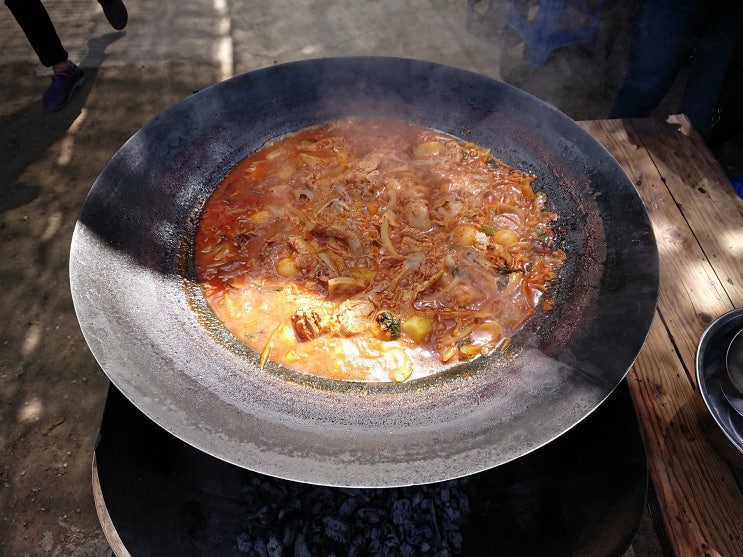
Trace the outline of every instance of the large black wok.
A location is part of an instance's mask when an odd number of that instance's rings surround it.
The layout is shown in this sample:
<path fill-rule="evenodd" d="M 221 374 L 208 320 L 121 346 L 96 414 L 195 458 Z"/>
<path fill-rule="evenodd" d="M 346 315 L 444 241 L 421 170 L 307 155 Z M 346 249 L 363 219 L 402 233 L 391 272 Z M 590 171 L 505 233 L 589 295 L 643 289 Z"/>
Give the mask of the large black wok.
<path fill-rule="evenodd" d="M 651 227 L 636 190 L 613 158 L 569 118 L 533 97 L 501 82 L 454 68 L 419 61 L 385 58 L 334 58 L 291 63 L 245 74 L 197 93 L 168 110 L 135 134 L 114 156 L 94 184 L 83 207 L 72 240 L 70 266 L 72 294 L 79 321 L 90 348 L 112 383 L 146 415 L 177 437 L 214 456 L 246 468 L 292 480 L 340 486 L 397 486 L 449 479 L 497 466 L 539 448 L 575 425 L 596 408 L 622 380 L 642 346 L 652 318 L 657 297 L 658 259 Z M 560 218 L 557 226 L 569 260 L 554 288 L 556 310 L 536 316 L 514 340 L 511 355 L 487 357 L 449 369 L 432 378 L 400 384 L 371 384 L 323 380 L 271 364 L 261 371 L 256 356 L 227 333 L 206 308 L 191 267 L 190 248 L 201 207 L 220 178 L 240 160 L 276 135 L 347 115 L 392 117 L 435 128 L 489 147 L 499 159 L 538 176 L 534 188 L 546 192 Z"/>

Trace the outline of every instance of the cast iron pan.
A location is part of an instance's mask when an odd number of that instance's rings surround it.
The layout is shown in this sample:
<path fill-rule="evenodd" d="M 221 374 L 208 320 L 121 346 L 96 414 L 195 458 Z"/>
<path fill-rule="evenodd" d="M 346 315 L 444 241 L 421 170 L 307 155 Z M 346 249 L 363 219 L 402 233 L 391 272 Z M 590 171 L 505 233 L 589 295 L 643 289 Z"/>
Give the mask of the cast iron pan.
<path fill-rule="evenodd" d="M 426 62 L 396 58 L 356 57 L 311 60 L 280 65 L 245 74 L 204 90 L 170 108 L 135 134 L 114 156 L 94 184 L 80 214 L 71 244 L 70 271 L 72 295 L 80 324 L 90 348 L 112 383 L 147 416 L 172 434 L 195 447 L 232 464 L 285 479 L 336 486 L 389 487 L 446 480 L 498 466 L 543 446 L 574 426 L 601 404 L 622 380 L 642 346 L 656 307 L 659 260 L 650 223 L 632 183 L 608 152 L 566 116 L 533 97 L 506 84 L 467 71 Z M 557 309 L 536 316 L 514 340 L 509 353 L 454 366 L 433 377 L 401 384 L 375 384 L 324 380 L 272 364 L 260 371 L 257 357 L 222 328 L 205 305 L 193 273 L 190 250 L 200 210 L 215 185 L 232 166 L 273 137 L 311 125 L 352 115 L 394 118 L 437 129 L 491 148 L 500 160 L 536 175 L 535 189 L 545 191 L 560 219 L 557 225 L 569 261 L 553 286 Z"/>

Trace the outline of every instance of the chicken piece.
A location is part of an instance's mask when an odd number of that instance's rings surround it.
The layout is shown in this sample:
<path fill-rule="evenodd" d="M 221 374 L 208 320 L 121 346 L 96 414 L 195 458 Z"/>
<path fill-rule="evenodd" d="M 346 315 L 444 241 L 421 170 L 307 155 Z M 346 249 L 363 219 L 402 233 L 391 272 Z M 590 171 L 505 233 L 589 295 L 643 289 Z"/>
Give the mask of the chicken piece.
<path fill-rule="evenodd" d="M 340 293 L 348 295 L 362 291 L 367 287 L 369 282 L 367 279 L 360 277 L 354 277 L 341 276 L 337 277 L 329 278 L 327 285 L 329 295 Z"/>
<path fill-rule="evenodd" d="M 305 342 L 309 340 L 317 338 L 323 334 L 328 329 L 328 322 L 318 312 L 313 309 L 300 308 L 292 315 L 290 319 L 296 338 L 299 342 Z"/>
<path fill-rule="evenodd" d="M 387 180 L 386 187 L 389 195 L 391 195 L 391 201 L 396 201 L 395 205 L 390 204 L 391 208 L 398 204 L 402 212 L 401 218 L 405 220 L 409 226 L 420 231 L 426 231 L 430 229 L 432 225 L 429 212 L 429 202 L 427 198 L 427 190 L 410 179 L 402 179 L 392 178 Z"/>
<path fill-rule="evenodd" d="M 313 230 L 313 234 L 319 235 L 323 235 L 329 238 L 336 238 L 344 242 L 353 256 L 361 256 L 365 251 L 359 236 L 352 228 L 353 224 L 350 220 L 345 220 L 340 223 L 335 224 L 325 227 L 319 226 Z"/>
<path fill-rule="evenodd" d="M 303 238 L 299 236 L 291 236 L 287 238 L 287 242 L 297 253 L 302 254 L 308 254 L 313 252 L 314 250 L 313 246 L 310 244 Z"/>
<path fill-rule="evenodd" d="M 410 226 L 421 231 L 426 231 L 430 229 L 432 225 L 430 218 L 427 200 L 421 196 L 415 196 L 411 195 L 404 205 L 405 219 Z"/>
<path fill-rule="evenodd" d="M 334 327 L 341 336 L 351 336 L 362 333 L 373 320 L 376 312 L 376 308 L 372 302 L 368 300 L 346 300 L 339 306 L 334 315 Z"/>

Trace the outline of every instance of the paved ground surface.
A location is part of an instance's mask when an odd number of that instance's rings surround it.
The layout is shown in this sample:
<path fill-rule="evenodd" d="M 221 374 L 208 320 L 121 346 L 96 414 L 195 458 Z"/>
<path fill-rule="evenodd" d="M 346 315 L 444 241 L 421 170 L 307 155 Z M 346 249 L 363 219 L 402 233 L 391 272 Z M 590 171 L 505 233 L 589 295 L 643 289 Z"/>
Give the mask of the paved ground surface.
<path fill-rule="evenodd" d="M 274 0 L 267 2 L 228 0 L 130 0 L 130 22 L 125 32 L 112 32 L 95 0 L 49 0 L 45 3 L 72 58 L 86 69 L 88 81 L 66 109 L 52 114 L 43 111 L 39 98 L 49 79 L 7 9 L 0 11 L 0 221 L 0 423 L 0 555 L 102 556 L 110 554 L 94 511 L 90 482 L 91 459 L 108 383 L 87 348 L 78 327 L 70 297 L 67 266 L 70 241 L 79 208 L 98 173 L 126 139 L 162 111 L 200 89 L 236 74 L 288 61 L 338 55 L 391 55 L 423 59 L 462 67 L 515 84 L 548 101 L 577 120 L 604 117 L 623 70 L 628 41 L 627 29 L 637 2 L 606 2 L 597 44 L 592 56 L 581 46 L 566 47 L 551 57 L 543 68 L 530 68 L 523 63 L 523 45 L 513 31 L 503 31 L 504 0 L 478 1 L 469 13 L 466 0 L 385 0 L 353 1 Z M 657 554 L 651 537 L 644 529 L 633 549 L 637 556 Z"/>

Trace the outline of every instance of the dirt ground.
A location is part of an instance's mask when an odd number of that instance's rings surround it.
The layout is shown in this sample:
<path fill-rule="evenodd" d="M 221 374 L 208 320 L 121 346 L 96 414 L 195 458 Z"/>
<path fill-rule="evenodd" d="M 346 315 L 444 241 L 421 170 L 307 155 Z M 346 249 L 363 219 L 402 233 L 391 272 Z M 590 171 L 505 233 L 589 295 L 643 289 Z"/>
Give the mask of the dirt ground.
<path fill-rule="evenodd" d="M 107 555 L 109 551 L 91 501 L 91 458 L 108 385 L 80 332 L 69 292 L 68 259 L 70 242 L 79 210 L 98 173 L 129 136 L 163 110 L 192 93 L 194 86 L 207 86 L 216 80 L 216 75 L 180 65 L 169 65 L 146 72 L 134 96 L 128 78 L 132 69 L 121 67 L 89 71 L 86 84 L 67 108 L 51 115 L 42 109 L 38 96 L 45 83 L 28 63 L 0 65 L 0 83 L 14 83 L 14 88 L 0 87 L 0 164 L 3 187 L 0 196 L 0 298 L 4 310 L 0 333 L 0 463 L 0 537 L 3 555 L 49 555 L 84 556 Z"/>

